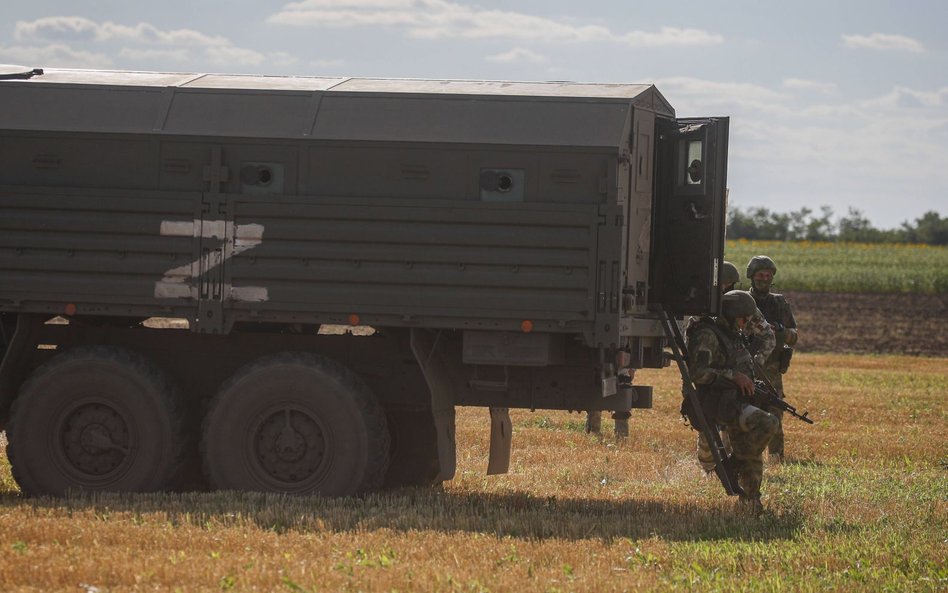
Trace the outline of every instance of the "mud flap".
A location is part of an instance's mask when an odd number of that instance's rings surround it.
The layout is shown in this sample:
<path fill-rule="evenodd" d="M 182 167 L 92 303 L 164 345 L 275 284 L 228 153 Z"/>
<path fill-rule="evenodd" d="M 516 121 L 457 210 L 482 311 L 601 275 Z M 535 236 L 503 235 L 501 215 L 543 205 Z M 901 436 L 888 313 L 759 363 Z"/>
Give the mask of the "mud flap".
<path fill-rule="evenodd" d="M 487 471 L 488 475 L 504 474 L 508 472 L 509 468 L 512 438 L 512 425 L 509 414 L 509 408 L 500 408 L 490 407 L 491 424 L 489 458 Z"/>
<path fill-rule="evenodd" d="M 431 395 L 432 411 L 437 437 L 437 445 L 440 469 L 438 480 L 452 480 L 456 472 L 456 450 L 454 397 L 447 365 L 438 349 L 439 332 L 413 328 L 411 332 L 411 348 L 424 376 Z"/>

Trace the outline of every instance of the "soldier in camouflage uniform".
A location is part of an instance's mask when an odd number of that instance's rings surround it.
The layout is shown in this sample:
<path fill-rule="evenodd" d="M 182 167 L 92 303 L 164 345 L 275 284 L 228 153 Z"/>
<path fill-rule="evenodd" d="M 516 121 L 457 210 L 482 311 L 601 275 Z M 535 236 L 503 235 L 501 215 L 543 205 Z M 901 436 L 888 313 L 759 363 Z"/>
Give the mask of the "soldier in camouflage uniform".
<path fill-rule="evenodd" d="M 798 341 L 797 326 L 790 305 L 783 295 L 771 292 L 774 277 L 778 271 L 773 259 L 760 255 L 752 258 L 747 265 L 746 275 L 752 282 L 751 294 L 754 298 L 758 308 L 763 314 L 768 323 L 774 328 L 776 343 L 774 348 L 762 365 L 767 378 L 777 391 L 780 397 L 784 398 L 782 375 L 787 372 L 793 352 L 792 348 Z M 772 461 L 782 461 L 784 456 L 784 436 L 782 424 L 783 411 L 776 409 L 769 409 L 781 422 L 778 432 L 769 445 L 769 454 Z"/>
<path fill-rule="evenodd" d="M 755 310 L 754 301 L 747 292 L 731 291 L 724 295 L 721 316 L 717 318 L 703 317 L 687 330 L 688 367 L 702 404 L 702 409 L 708 421 L 724 428 L 728 436 L 732 450 L 739 484 L 744 491 L 740 501 L 755 512 L 761 511 L 760 490 L 763 472 L 762 453 L 778 429 L 779 421 L 775 416 L 750 404 L 747 400 L 754 392 L 753 367 L 750 356 L 739 334 Z"/>
<path fill-rule="evenodd" d="M 742 331 L 748 342 L 748 350 L 761 366 L 771 353 L 776 343 L 774 332 L 759 309 L 755 309 L 753 315 L 748 319 Z M 723 261 L 720 282 L 722 289 L 722 294 L 732 291 L 740 280 L 740 274 L 737 268 L 731 262 Z M 698 462 L 704 471 L 711 472 L 714 468 L 714 460 L 709 445 L 703 435 L 699 432 L 696 445 Z M 689 319 L 686 326 L 686 331 L 693 324 L 698 322 L 701 318 L 696 316 Z M 722 439 L 727 446 L 727 432 L 722 432 Z"/>

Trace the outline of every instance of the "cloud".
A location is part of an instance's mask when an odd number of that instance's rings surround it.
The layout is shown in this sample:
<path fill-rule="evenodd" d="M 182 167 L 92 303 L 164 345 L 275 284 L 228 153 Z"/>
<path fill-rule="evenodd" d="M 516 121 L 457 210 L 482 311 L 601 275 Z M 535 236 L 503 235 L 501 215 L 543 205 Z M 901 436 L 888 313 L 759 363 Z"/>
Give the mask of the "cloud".
<path fill-rule="evenodd" d="M 265 62 L 267 57 L 263 54 L 253 50 L 229 46 L 212 46 L 205 49 L 205 56 L 211 62 L 217 64 L 236 64 L 257 66 Z"/>
<path fill-rule="evenodd" d="M 108 68 L 114 65 L 113 61 L 107 54 L 74 49 L 66 44 L 51 44 L 43 46 L 0 46 L 0 62 L 23 64 L 30 67 L 47 67 L 52 64 L 60 67 L 85 68 Z"/>
<path fill-rule="evenodd" d="M 142 44 L 201 47 L 212 46 L 227 46 L 231 43 L 224 37 L 206 35 L 190 29 L 162 30 L 147 23 L 141 23 L 131 26 L 117 24 L 110 21 L 99 23 L 83 17 L 73 16 L 55 16 L 42 18 L 28 22 L 21 21 L 16 23 L 13 37 L 19 41 L 73 41 L 78 40 L 102 42 L 115 41 L 122 41 Z"/>
<path fill-rule="evenodd" d="M 871 49 L 883 51 L 904 51 L 914 53 L 925 53 L 926 50 L 920 42 L 912 38 L 900 35 L 896 35 L 879 33 L 873 33 L 867 36 L 859 35 L 842 35 L 842 45 L 846 47 L 860 49 Z"/>
<path fill-rule="evenodd" d="M 791 90 L 813 91 L 825 94 L 835 94 L 838 89 L 837 85 L 834 83 L 821 82 L 794 78 L 789 78 L 784 80 L 782 84 L 784 88 Z"/>
<path fill-rule="evenodd" d="M 943 197 L 948 191 L 948 179 L 938 173 L 948 161 L 948 85 L 925 88 L 897 86 L 868 98 L 848 99 L 842 89 L 835 93 L 801 92 L 812 85 L 793 81 L 767 86 L 686 78 L 656 80 L 656 85 L 675 107 L 679 117 L 730 115 L 729 170 L 732 204 L 743 206 L 763 206 L 780 211 L 830 204 L 840 213 L 849 205 L 867 209 L 876 227 L 889 228 L 904 217 L 920 215 L 926 208 L 944 210 Z"/>
<path fill-rule="evenodd" d="M 541 63 L 548 61 L 544 56 L 528 49 L 516 47 L 507 52 L 489 56 L 485 59 L 492 62 L 509 63 L 518 62 Z"/>
<path fill-rule="evenodd" d="M 656 80 L 656 85 L 675 107 L 679 116 L 726 114 L 731 116 L 731 154 L 735 159 L 770 175 L 776 185 L 798 185 L 801 176 L 836 180 L 842 187 L 875 179 L 888 182 L 898 178 L 908 187 L 917 185 L 948 162 L 948 144 L 945 139 L 948 128 L 948 86 L 926 91 L 898 86 L 879 96 L 854 101 L 844 101 L 836 94 L 789 94 L 766 86 L 681 77 Z M 822 84 L 791 79 L 782 83 L 782 89 L 822 88 Z"/>
<path fill-rule="evenodd" d="M 199 62 L 217 65 L 258 67 L 272 63 L 285 67 L 295 64 L 298 60 L 284 52 L 265 54 L 251 49 L 238 47 L 225 37 L 205 34 L 191 29 L 174 29 L 164 30 L 144 22 L 128 25 L 107 21 L 99 22 L 78 16 L 50 16 L 31 21 L 18 21 L 14 28 L 14 38 L 25 45 L 7 49 L 7 56 L 29 55 L 33 60 L 15 60 L 61 67 L 102 68 L 115 66 L 114 61 L 106 56 L 116 56 L 120 62 L 138 64 L 145 62 L 166 63 L 170 61 L 180 63 Z M 102 48 L 101 52 L 76 49 L 73 46 L 91 46 Z"/>
<path fill-rule="evenodd" d="M 193 58 L 187 49 L 148 49 L 122 48 L 118 54 L 121 58 L 135 62 L 146 61 L 171 62 L 186 62 Z"/>
<path fill-rule="evenodd" d="M 664 27 L 656 32 L 639 31 L 617 32 L 599 25 L 575 25 L 568 22 L 513 11 L 480 9 L 445 0 L 304 0 L 288 4 L 268 18 L 269 22 L 282 25 L 320 27 L 348 27 L 375 26 L 403 28 L 410 37 L 433 39 L 443 38 L 496 39 L 549 42 L 613 42 L 635 47 L 689 47 L 713 45 L 723 43 L 723 36 L 699 29 L 689 28 Z"/>
<path fill-rule="evenodd" d="M 695 107 L 703 110 L 723 108 L 732 113 L 736 109 L 739 113 L 748 112 L 756 112 L 777 115 L 784 113 L 793 96 L 761 85 L 746 83 L 712 81 L 690 77 L 669 77 L 657 79 L 655 83 L 664 95 L 669 98 L 679 113 L 687 113 L 690 108 Z"/>

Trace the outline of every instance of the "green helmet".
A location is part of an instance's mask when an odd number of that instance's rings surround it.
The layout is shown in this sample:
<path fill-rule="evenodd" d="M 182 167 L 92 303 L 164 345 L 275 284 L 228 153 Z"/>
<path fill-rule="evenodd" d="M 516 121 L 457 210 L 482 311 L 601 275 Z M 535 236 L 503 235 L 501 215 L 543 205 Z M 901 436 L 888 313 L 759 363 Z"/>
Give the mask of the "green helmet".
<path fill-rule="evenodd" d="M 752 278 L 756 272 L 762 269 L 770 269 L 775 276 L 777 272 L 777 266 L 771 258 L 761 255 L 752 257 L 747 266 L 746 275 L 748 278 Z"/>
<path fill-rule="evenodd" d="M 722 286 L 733 285 L 740 281 L 740 277 L 738 269 L 730 262 L 724 261 L 722 266 L 720 282 Z"/>
<path fill-rule="evenodd" d="M 746 291 L 733 290 L 726 293 L 722 298 L 722 315 L 731 322 L 740 317 L 747 318 L 753 316 L 757 308 L 755 299 Z"/>

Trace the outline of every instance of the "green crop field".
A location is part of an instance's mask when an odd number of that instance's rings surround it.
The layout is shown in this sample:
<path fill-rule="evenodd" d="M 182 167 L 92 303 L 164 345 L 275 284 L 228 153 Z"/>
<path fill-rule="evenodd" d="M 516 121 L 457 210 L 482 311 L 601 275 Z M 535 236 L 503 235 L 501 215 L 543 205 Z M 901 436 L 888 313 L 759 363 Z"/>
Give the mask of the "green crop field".
<path fill-rule="evenodd" d="M 0 457 L 0 591 L 110 592 L 121 591 L 443 592 L 447 593 L 677 591 L 847 591 L 890 592 L 948 590 L 948 443 L 948 376 L 945 358 L 803 354 L 797 356 L 786 383 L 790 400 L 817 420 L 813 426 L 787 419 L 787 462 L 766 467 L 763 517 L 741 514 L 714 478 L 706 478 L 694 462 L 695 435 L 679 419 L 680 381 L 676 368 L 639 371 L 636 381 L 655 386 L 655 409 L 633 412 L 628 441 L 584 434 L 582 414 L 514 411 L 514 451 L 509 475 L 486 476 L 489 425 L 487 409 L 458 409 L 458 476 L 442 489 L 412 488 L 355 498 L 291 497 L 227 492 L 143 495 L 75 494 L 63 499 L 20 499 L 4 458 Z"/>
<path fill-rule="evenodd" d="M 776 283 L 778 291 L 795 291 L 886 293 L 907 292 L 925 294 L 948 293 L 948 247 L 905 244 L 879 244 L 732 240 L 727 242 L 724 258 L 735 264 L 743 275 L 747 262 L 755 255 L 768 255 L 776 261 L 778 268 Z M 749 289 L 749 284 L 744 281 L 742 288 Z"/>

